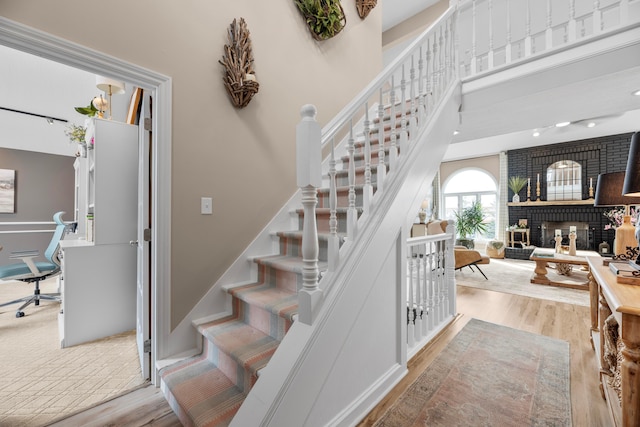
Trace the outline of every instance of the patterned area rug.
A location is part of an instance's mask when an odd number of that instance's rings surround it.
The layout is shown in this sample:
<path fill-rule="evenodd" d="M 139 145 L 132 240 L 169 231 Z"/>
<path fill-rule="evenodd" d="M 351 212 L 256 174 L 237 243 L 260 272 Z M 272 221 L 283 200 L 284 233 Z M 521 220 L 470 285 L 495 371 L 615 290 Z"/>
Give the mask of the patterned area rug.
<path fill-rule="evenodd" d="M 458 286 L 465 286 L 531 297 L 584 306 L 589 307 L 589 290 L 574 289 L 544 285 L 532 284 L 530 280 L 535 268 L 535 262 L 527 260 L 499 259 L 491 259 L 489 264 L 481 265 L 482 271 L 486 274 L 487 280 L 478 272 L 467 267 L 455 272 L 456 281 Z M 554 274 L 554 270 L 550 268 L 549 273 L 550 277 Z M 586 277 L 586 272 L 582 272 Z"/>
<path fill-rule="evenodd" d="M 569 369 L 569 346 L 567 342 L 478 320 L 472 318 L 427 369 L 416 380 L 374 426 L 502 426 L 572 426 L 571 411 Z"/>

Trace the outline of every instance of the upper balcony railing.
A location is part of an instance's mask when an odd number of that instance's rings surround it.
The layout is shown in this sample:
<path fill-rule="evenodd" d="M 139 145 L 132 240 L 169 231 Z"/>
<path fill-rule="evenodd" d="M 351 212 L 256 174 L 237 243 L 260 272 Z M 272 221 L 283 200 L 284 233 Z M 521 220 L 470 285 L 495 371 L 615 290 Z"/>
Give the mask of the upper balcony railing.
<path fill-rule="evenodd" d="M 458 7 L 458 30 L 459 74 L 461 78 L 473 76 L 524 60 L 543 53 L 613 31 L 635 22 L 640 18 L 640 0 L 467 0 L 451 0 L 451 5 Z"/>

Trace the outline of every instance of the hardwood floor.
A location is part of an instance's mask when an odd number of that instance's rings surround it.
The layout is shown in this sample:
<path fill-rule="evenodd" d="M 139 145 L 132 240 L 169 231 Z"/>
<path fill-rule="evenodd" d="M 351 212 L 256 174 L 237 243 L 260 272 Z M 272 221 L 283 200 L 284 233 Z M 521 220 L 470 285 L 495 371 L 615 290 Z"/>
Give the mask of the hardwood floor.
<path fill-rule="evenodd" d="M 472 317 L 526 331 L 566 340 L 570 343 L 571 397 L 573 425 L 594 427 L 611 425 L 605 402 L 600 395 L 595 356 L 589 340 L 590 317 L 588 307 L 574 305 L 467 287 L 459 286 L 457 291 L 459 316 L 452 325 L 429 346 L 415 356 L 409 363 L 409 374 L 371 412 L 358 426 L 370 426 L 387 410 L 400 395 L 431 362 L 454 336 Z M 154 387 L 146 387 L 51 425 L 61 427 L 81 425 L 86 426 L 159 426 L 163 427 L 180 426 L 178 419 L 172 412 L 159 390 Z"/>

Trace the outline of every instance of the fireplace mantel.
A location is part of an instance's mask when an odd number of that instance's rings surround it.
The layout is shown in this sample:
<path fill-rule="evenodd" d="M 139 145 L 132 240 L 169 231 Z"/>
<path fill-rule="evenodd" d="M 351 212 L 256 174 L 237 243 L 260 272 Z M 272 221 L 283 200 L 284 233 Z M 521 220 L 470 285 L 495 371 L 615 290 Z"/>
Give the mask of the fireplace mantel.
<path fill-rule="evenodd" d="M 530 207 L 543 206 L 556 206 L 579 205 L 594 205 L 594 199 L 587 199 L 585 200 L 570 200 L 544 201 L 530 201 L 532 200 L 521 202 L 508 202 L 506 206 L 526 206 Z"/>

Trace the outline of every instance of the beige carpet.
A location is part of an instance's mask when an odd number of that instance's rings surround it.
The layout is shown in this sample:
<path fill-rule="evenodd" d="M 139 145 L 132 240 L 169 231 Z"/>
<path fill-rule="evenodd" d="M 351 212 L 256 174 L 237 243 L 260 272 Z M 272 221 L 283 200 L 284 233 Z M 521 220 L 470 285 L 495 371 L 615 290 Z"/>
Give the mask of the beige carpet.
<path fill-rule="evenodd" d="M 18 305 L 0 307 L 0 426 L 25 426 L 34 427 L 46 425 L 52 421 L 118 395 L 143 383 L 135 340 L 135 330 L 89 343 L 62 349 L 59 344 L 57 316 L 60 307 L 59 303 L 45 301 L 38 308 L 31 305 L 25 309 L 25 317 L 17 319 L 14 315 Z M 25 296 L 33 291 L 32 285 L 19 282 L 0 282 L 0 301 L 4 302 Z M 43 292 L 55 292 L 57 288 L 56 279 L 50 279 L 41 286 Z"/>
<path fill-rule="evenodd" d="M 556 301 L 584 306 L 589 306 L 589 292 L 585 290 L 558 287 L 529 283 L 535 267 L 534 261 L 507 259 L 491 259 L 489 264 L 479 266 L 488 278 L 488 281 L 477 271 L 473 271 L 467 267 L 455 272 L 456 281 L 458 286 L 465 286 L 485 289 L 500 292 Z M 586 276 L 586 273 L 576 271 L 576 275 L 582 274 Z M 551 269 L 549 275 L 555 274 Z"/>
<path fill-rule="evenodd" d="M 376 427 L 461 426 L 498 426 L 502 427 L 537 426 L 572 426 L 569 374 L 569 342 L 514 329 L 472 318 L 439 355 L 376 423 Z"/>

